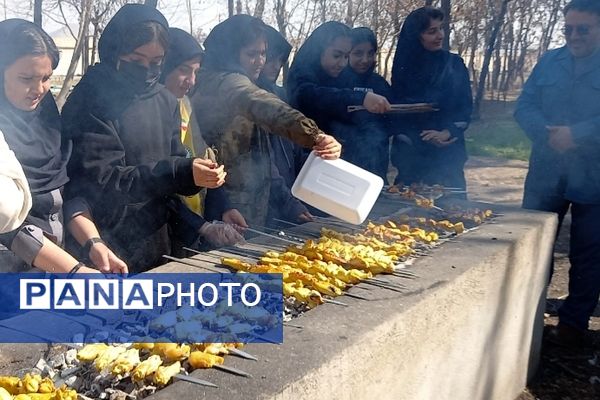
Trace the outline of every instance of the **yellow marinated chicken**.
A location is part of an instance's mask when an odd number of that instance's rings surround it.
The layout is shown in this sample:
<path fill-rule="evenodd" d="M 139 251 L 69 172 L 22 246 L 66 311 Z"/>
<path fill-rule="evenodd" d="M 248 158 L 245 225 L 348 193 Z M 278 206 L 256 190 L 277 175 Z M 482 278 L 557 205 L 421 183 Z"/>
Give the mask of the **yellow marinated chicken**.
<path fill-rule="evenodd" d="M 189 357 L 190 351 L 190 346 L 186 344 L 168 343 L 156 343 L 153 350 L 153 353 L 161 356 L 164 361 L 168 362 L 184 360 L 185 358 Z"/>
<path fill-rule="evenodd" d="M 153 350 L 155 343 L 151 342 L 139 342 L 137 343 L 133 343 L 132 347 L 139 350 Z"/>
<path fill-rule="evenodd" d="M 224 358 L 217 355 L 211 354 L 201 351 L 192 351 L 188 359 L 188 362 L 193 369 L 204 369 L 211 368 L 215 365 L 222 365 L 224 362 Z"/>
<path fill-rule="evenodd" d="M 111 365 L 111 364 L 118 356 L 126 351 L 125 347 L 117 346 L 109 346 L 106 350 L 99 355 L 94 361 L 94 365 L 97 370 L 102 371 Z"/>
<path fill-rule="evenodd" d="M 163 386 L 167 385 L 174 375 L 180 373 L 181 365 L 180 361 L 176 361 L 176 362 L 168 366 L 160 366 L 157 370 L 154 375 L 153 381 L 156 385 Z"/>
<path fill-rule="evenodd" d="M 93 361 L 102 353 L 107 349 L 108 349 L 108 345 L 101 343 L 97 343 L 93 344 L 89 344 L 80 349 L 77 354 L 77 358 L 81 361 L 85 362 L 89 362 Z"/>
<path fill-rule="evenodd" d="M 31 374 L 27 373 L 20 382 L 19 387 L 19 394 L 37 393 L 39 389 L 40 384 L 42 380 L 41 376 L 36 374 Z"/>
<path fill-rule="evenodd" d="M 55 386 L 53 381 L 50 378 L 46 377 L 47 378 L 43 378 L 39 385 L 38 393 L 51 393 L 57 390 Z"/>
<path fill-rule="evenodd" d="M 111 371 L 113 375 L 123 375 L 132 371 L 140 362 L 139 349 L 132 348 L 123 353 L 119 355 L 113 363 L 111 367 Z"/>
<path fill-rule="evenodd" d="M 13 376 L 0 376 L 0 387 L 2 388 L 12 395 L 15 395 L 19 394 L 19 390 L 21 383 L 21 382 L 20 378 Z"/>
<path fill-rule="evenodd" d="M 132 380 L 138 382 L 143 381 L 147 377 L 156 372 L 163 362 L 159 355 L 151 355 L 149 358 L 143 361 L 134 369 L 132 375 L 131 373 Z"/>
<path fill-rule="evenodd" d="M 68 388 L 64 385 L 58 389 L 51 393 L 31 393 L 27 395 L 32 400 L 77 400 L 78 396 L 76 391 Z"/>
<path fill-rule="evenodd" d="M 314 290 L 304 288 L 300 282 L 296 282 L 292 283 L 283 283 L 283 289 L 284 295 L 293 297 L 301 302 L 306 303 L 309 308 L 313 308 L 319 305 L 324 303 L 323 299 L 320 293 Z"/>

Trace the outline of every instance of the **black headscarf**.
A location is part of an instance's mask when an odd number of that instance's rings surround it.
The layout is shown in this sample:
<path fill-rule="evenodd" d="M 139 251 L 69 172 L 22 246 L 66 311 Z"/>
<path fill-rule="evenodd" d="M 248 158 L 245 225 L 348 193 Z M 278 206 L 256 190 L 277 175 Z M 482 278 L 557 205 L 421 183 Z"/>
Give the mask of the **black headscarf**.
<path fill-rule="evenodd" d="M 429 26 L 431 19 L 443 19 L 444 15 L 439 9 L 427 6 L 418 9 L 410 13 L 404 22 L 399 36 L 392 71 L 392 87 L 396 95 L 405 98 L 412 98 L 416 95 L 423 92 L 423 88 L 435 88 L 441 84 L 443 80 L 444 70 L 448 62 L 450 55 L 447 50 L 429 51 L 424 48 L 420 41 L 420 36 Z M 418 101 L 426 101 L 430 99 L 413 98 Z"/>
<path fill-rule="evenodd" d="M 99 40 L 98 47 L 99 56 L 101 62 L 107 63 L 115 67 L 120 56 L 123 44 L 123 38 L 130 27 L 139 23 L 151 21 L 159 23 L 168 30 L 169 26 L 165 17 L 157 10 L 153 7 L 141 4 L 126 4 L 114 15 L 105 28 Z"/>
<path fill-rule="evenodd" d="M 164 83 L 168 75 L 180 65 L 197 57 L 201 57 L 204 53 L 202 47 L 194 37 L 188 33 L 178 28 L 169 28 L 169 45 L 163 67 L 160 82 Z"/>
<path fill-rule="evenodd" d="M 5 96 L 4 81 L 4 71 L 19 58 L 23 56 L 19 48 L 24 36 L 23 29 L 35 30 L 55 47 L 49 36 L 33 23 L 19 19 L 10 19 L 0 22 L 0 129 L 3 133 L 8 144 L 21 164 L 33 193 L 44 193 L 64 186 L 68 181 L 66 170 L 66 165 L 70 152 L 69 143 L 62 143 L 60 131 L 61 127 L 58 109 L 51 93 L 47 93 L 34 111 L 22 111 L 13 106 Z M 53 69 L 58 65 L 58 57 L 50 55 Z"/>
<path fill-rule="evenodd" d="M 291 52 L 292 48 L 291 44 L 285 39 L 281 33 L 274 28 L 267 25 L 266 27 L 267 49 L 266 63 L 267 63 L 276 59 L 280 59 L 284 65 L 287 61 Z M 285 98 L 285 93 L 283 93 L 283 89 L 268 79 L 261 73 L 257 81 L 258 86 L 268 91 L 275 93 L 282 98 Z"/>
<path fill-rule="evenodd" d="M 205 60 L 203 63 L 203 68 L 218 71 L 240 73 L 246 75 L 246 73 L 240 65 L 240 53 L 241 49 L 251 43 L 257 38 L 265 35 L 266 25 L 259 19 L 248 15 L 240 14 L 229 18 L 214 27 L 204 42 L 205 52 Z"/>
<path fill-rule="evenodd" d="M 123 112 L 136 97 L 152 96 L 162 90 L 163 86 L 157 83 L 142 89 L 135 86 L 117 71 L 117 64 L 124 45 L 124 38 L 131 27 L 146 22 L 157 22 L 168 31 L 168 23 L 164 16 L 155 8 L 141 4 L 125 4 L 112 18 L 107 25 L 99 41 L 99 49 L 100 63 L 88 69 L 72 95 L 81 93 L 87 98 L 89 92 L 93 93 L 93 97 L 86 100 L 93 102 L 89 108 L 94 110 L 95 114 L 101 117 L 114 120 Z M 75 114 L 79 111 L 75 110 Z"/>
<path fill-rule="evenodd" d="M 265 25 L 266 30 L 267 48 L 267 54 L 266 61 L 268 62 L 276 58 L 282 59 L 284 63 L 288 60 L 292 49 L 292 45 L 288 42 L 282 34 L 274 28 L 268 25 Z"/>
<path fill-rule="evenodd" d="M 290 103 L 293 107 L 298 107 L 297 90 L 298 86 L 303 82 L 313 82 L 321 84 L 325 80 L 329 82 L 328 86 L 334 86 L 335 83 L 331 84 L 333 79 L 327 75 L 321 66 L 321 54 L 336 38 L 341 36 L 350 37 L 351 29 L 345 24 L 335 21 L 330 21 L 321 25 L 314 30 L 297 52 L 291 65 L 286 84 L 287 93 Z"/>

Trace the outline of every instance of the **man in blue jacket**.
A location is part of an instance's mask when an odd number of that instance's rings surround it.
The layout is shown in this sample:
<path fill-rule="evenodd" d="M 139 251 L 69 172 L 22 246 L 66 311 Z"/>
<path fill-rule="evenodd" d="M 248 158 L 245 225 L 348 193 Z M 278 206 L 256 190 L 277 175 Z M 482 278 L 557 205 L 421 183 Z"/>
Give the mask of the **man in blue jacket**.
<path fill-rule="evenodd" d="M 559 325 L 549 332 L 548 338 L 555 343 L 570 346 L 580 346 L 588 325 L 589 319 L 597 306 L 600 290 L 600 0 L 573 0 L 564 8 L 566 46 L 546 53 L 537 64 L 525 85 L 518 101 L 515 117 L 532 142 L 532 150 L 523 203 L 524 208 L 558 213 L 560 223 L 571 206 L 572 222 L 570 236 L 570 248 L 569 295 L 559 310 Z"/>

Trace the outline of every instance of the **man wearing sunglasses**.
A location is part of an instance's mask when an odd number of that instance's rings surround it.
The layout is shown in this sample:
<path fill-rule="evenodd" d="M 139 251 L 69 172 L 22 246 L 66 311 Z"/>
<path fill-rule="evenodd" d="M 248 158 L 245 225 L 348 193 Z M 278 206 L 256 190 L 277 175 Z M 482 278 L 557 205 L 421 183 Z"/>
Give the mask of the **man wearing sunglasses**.
<path fill-rule="evenodd" d="M 559 310 L 559 325 L 548 332 L 547 339 L 553 343 L 570 347 L 582 347 L 589 320 L 597 305 L 600 292 L 600 15 L 600 0 L 572 0 L 564 9 L 565 23 L 563 31 L 566 41 L 566 46 L 547 52 L 538 62 L 524 86 L 515 111 L 515 118 L 533 143 L 523 202 L 524 208 L 557 213 L 561 223 L 570 206 L 571 212 L 569 294 Z"/>

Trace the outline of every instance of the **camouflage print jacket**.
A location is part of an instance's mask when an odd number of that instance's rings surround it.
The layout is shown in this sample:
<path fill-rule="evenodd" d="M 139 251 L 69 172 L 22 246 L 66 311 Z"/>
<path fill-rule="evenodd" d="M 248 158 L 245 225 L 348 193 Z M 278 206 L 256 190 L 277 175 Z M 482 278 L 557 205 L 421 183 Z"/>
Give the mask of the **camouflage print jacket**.
<path fill-rule="evenodd" d="M 274 132 L 291 140 L 304 147 L 311 148 L 320 131 L 316 123 L 288 105 L 273 94 L 259 88 L 244 75 L 236 73 L 201 70 L 198 79 L 198 87 L 192 99 L 193 106 L 199 126 L 208 145 L 216 148 L 218 152 L 218 161 L 223 164 L 228 172 L 227 181 L 225 185 L 232 207 L 239 209 L 250 224 L 265 225 L 271 184 L 271 170 L 267 132 Z"/>

